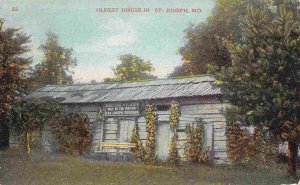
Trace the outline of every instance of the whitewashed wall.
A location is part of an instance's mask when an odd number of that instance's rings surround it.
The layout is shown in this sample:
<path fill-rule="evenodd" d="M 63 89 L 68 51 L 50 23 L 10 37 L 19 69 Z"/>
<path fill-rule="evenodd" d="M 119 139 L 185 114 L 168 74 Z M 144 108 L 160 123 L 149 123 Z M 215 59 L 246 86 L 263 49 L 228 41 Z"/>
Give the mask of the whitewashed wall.
<path fill-rule="evenodd" d="M 194 105 L 192 101 L 187 105 L 180 104 L 181 115 L 179 119 L 179 124 L 177 130 L 178 139 L 177 140 L 178 151 L 181 157 L 184 159 L 184 146 L 187 140 L 185 132 L 185 128 L 187 124 L 195 125 L 201 117 L 205 123 L 205 134 L 206 138 L 205 142 L 207 147 L 209 147 L 210 151 L 210 156 L 213 160 L 215 164 L 223 164 L 227 163 L 226 142 L 225 132 L 226 122 L 224 114 L 226 107 L 229 107 L 230 104 L 226 102 L 225 103 L 215 98 L 210 99 L 206 99 L 199 101 L 197 101 Z M 138 120 L 139 134 L 141 139 L 145 144 L 147 135 L 146 128 L 146 121 L 144 117 L 139 117 Z M 170 115 L 170 111 L 157 111 L 158 119 L 158 126 L 160 122 L 168 122 Z"/>
<path fill-rule="evenodd" d="M 184 126 L 186 124 L 194 118 L 203 118 L 203 121 L 206 122 L 205 128 L 206 132 L 206 144 L 210 149 L 210 153 L 214 160 L 215 164 L 222 164 L 227 163 L 226 144 L 225 132 L 226 122 L 224 114 L 225 109 L 229 106 L 229 104 L 220 102 L 210 101 L 212 102 L 207 102 L 199 103 L 196 105 L 181 105 L 181 120 L 180 125 Z"/>
<path fill-rule="evenodd" d="M 187 139 L 184 131 L 187 124 L 191 124 L 195 126 L 198 120 L 202 118 L 205 123 L 206 146 L 210 148 L 210 156 L 216 164 L 222 164 L 227 163 L 225 128 L 225 122 L 224 112 L 229 103 L 225 102 L 225 103 L 216 98 L 203 98 L 196 101 L 188 100 L 186 104 L 180 101 L 180 107 L 181 115 L 179 119 L 179 124 L 176 130 L 178 136 L 177 145 L 180 156 L 184 159 L 184 146 Z M 92 151 L 98 151 L 100 150 L 113 152 L 117 149 L 108 149 L 100 147 L 101 142 L 112 143 L 118 143 L 120 138 L 119 134 L 119 123 L 118 119 L 125 119 L 123 118 L 106 118 L 106 124 L 102 121 L 97 121 L 96 116 L 100 105 L 90 104 L 84 104 L 80 105 L 71 105 L 67 106 L 68 111 L 79 112 L 88 115 L 93 132 L 93 138 L 94 146 Z M 138 124 L 140 138 L 144 145 L 147 137 L 146 126 L 146 122 L 145 117 L 133 117 L 129 118 Z M 170 111 L 157 111 L 158 118 L 158 122 L 169 122 Z"/>

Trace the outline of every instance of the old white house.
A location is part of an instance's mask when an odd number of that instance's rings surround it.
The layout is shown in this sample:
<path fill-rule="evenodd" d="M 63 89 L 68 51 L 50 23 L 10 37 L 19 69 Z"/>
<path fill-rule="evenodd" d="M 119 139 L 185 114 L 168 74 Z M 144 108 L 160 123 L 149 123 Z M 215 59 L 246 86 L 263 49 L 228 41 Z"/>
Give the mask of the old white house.
<path fill-rule="evenodd" d="M 202 119 L 205 123 L 205 143 L 210 149 L 210 156 L 213 161 L 218 164 L 226 162 L 225 123 L 224 111 L 229 104 L 223 100 L 220 88 L 213 86 L 214 78 L 207 76 L 200 76 L 196 77 L 179 79 L 162 79 L 144 82 L 120 83 L 84 84 L 64 85 L 49 85 L 37 90 L 28 96 L 30 98 L 40 98 L 44 97 L 63 98 L 62 104 L 68 112 L 75 112 L 87 114 L 93 129 L 93 146 L 92 153 L 99 154 L 101 158 L 112 159 L 118 155 L 123 159 L 129 151 L 125 146 L 129 142 L 132 130 L 137 123 L 141 140 L 145 142 L 147 136 L 145 114 L 145 106 L 152 103 L 156 108 L 156 112 L 158 116 L 158 121 L 156 143 L 156 150 L 157 158 L 162 160 L 168 157 L 168 146 L 172 135 L 169 122 L 170 112 L 170 105 L 173 99 L 179 103 L 181 114 L 179 118 L 179 124 L 176 130 L 178 136 L 177 143 L 179 154 L 184 158 L 184 153 L 183 149 L 186 139 L 185 128 L 187 124 L 197 124 Z"/>

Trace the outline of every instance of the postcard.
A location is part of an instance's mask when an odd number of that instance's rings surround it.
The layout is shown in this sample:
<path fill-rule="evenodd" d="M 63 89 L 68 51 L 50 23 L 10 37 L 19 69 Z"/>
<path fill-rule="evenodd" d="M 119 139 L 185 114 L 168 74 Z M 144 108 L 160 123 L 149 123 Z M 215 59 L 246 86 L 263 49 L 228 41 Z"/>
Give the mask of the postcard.
<path fill-rule="evenodd" d="M 0 185 L 21 184 L 62 184 L 145 185 L 162 184 L 203 185 L 294 184 L 298 183 L 300 120 L 300 4 L 298 0 L 137 0 L 0 0 Z"/>

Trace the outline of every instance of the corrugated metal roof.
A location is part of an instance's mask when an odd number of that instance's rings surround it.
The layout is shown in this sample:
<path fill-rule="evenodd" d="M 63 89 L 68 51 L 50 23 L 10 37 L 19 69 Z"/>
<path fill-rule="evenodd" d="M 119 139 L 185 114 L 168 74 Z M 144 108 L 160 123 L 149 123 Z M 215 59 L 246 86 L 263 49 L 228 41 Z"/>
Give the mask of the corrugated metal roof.
<path fill-rule="evenodd" d="M 27 96 L 27 98 L 41 98 L 45 97 L 58 98 L 63 98 L 62 103 L 88 103 L 111 102 L 135 101 L 140 100 L 163 99 L 167 98 L 190 97 L 198 96 L 221 95 L 221 91 L 219 87 L 215 87 L 212 83 L 216 80 L 209 76 L 199 76 L 197 77 L 178 79 L 162 79 L 145 82 L 108 83 L 96 84 L 85 84 L 63 85 L 48 85 L 40 89 L 39 89 Z"/>

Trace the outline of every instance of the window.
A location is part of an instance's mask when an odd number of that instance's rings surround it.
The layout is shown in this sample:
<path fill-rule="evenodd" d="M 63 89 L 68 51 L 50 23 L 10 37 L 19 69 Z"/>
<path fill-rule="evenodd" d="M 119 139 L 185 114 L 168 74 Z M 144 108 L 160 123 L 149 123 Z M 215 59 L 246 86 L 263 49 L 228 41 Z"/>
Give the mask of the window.
<path fill-rule="evenodd" d="M 157 105 L 156 107 L 157 111 L 166 111 L 170 110 L 170 106 L 168 105 Z"/>

